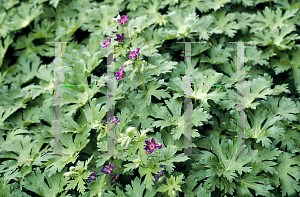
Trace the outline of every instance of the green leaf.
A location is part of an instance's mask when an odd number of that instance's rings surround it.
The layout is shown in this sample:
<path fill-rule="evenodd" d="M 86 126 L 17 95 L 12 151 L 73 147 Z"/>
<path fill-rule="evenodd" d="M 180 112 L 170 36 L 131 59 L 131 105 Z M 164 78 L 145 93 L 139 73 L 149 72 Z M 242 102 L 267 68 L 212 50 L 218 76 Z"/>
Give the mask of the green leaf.
<path fill-rule="evenodd" d="M 229 13 L 223 10 L 219 10 L 215 12 L 214 11 L 213 15 L 215 18 L 214 22 L 214 26 L 219 30 L 221 30 L 220 34 L 221 33 L 228 35 L 228 37 L 233 38 L 239 27 L 235 21 L 235 14 L 233 13 Z M 226 3 L 228 2 L 227 0 Z"/>
<path fill-rule="evenodd" d="M 73 180 L 68 180 L 68 184 L 66 188 L 67 190 L 72 189 L 73 189 L 77 186 L 78 187 L 77 190 L 78 191 L 82 194 L 84 194 L 86 189 L 84 180 L 85 180 L 90 176 L 91 172 L 87 171 L 86 171 L 88 167 L 87 165 L 90 163 L 93 156 L 91 156 L 85 163 L 79 160 L 75 168 L 75 171 L 79 173 L 75 174 L 76 175 L 71 175 L 71 178 L 73 178 Z"/>
<path fill-rule="evenodd" d="M 251 194 L 249 189 L 251 189 L 255 191 L 256 196 L 260 195 L 262 196 L 271 197 L 275 196 L 268 190 L 272 190 L 274 189 L 270 184 L 270 183 L 264 181 L 265 178 L 262 176 L 256 176 L 250 173 L 247 173 L 242 176 L 243 177 L 238 177 L 236 180 L 238 184 L 237 189 L 237 195 L 239 196 L 248 197 L 252 197 L 253 195 Z"/>
<path fill-rule="evenodd" d="M 273 144 L 276 145 L 281 142 L 280 148 L 283 150 L 287 150 L 288 152 L 293 153 L 294 150 L 295 152 L 295 149 L 300 138 L 300 132 L 294 129 L 287 128 L 284 134 L 285 135 L 282 135 L 276 139 L 274 140 Z"/>
<path fill-rule="evenodd" d="M 23 28 L 30 24 L 35 18 L 43 12 L 42 6 L 40 5 L 38 6 L 27 3 L 21 2 L 21 4 L 18 8 L 16 12 L 17 12 L 13 17 L 11 20 L 12 21 L 8 23 L 10 27 L 16 30 L 19 29 Z"/>
<path fill-rule="evenodd" d="M 194 175 L 189 175 L 186 179 L 186 186 L 184 185 L 182 186 L 183 190 L 183 194 L 184 193 L 186 197 L 193 197 L 197 196 L 197 192 L 200 191 L 201 191 L 201 187 L 199 186 L 195 188 L 195 187 L 197 184 L 197 180 Z"/>
<path fill-rule="evenodd" d="M 219 136 L 210 135 L 212 145 L 213 145 L 212 151 L 214 154 L 208 151 L 204 151 L 204 154 L 201 154 L 201 162 L 208 168 L 206 171 L 206 176 L 208 177 L 205 181 L 206 184 L 211 182 L 212 186 L 212 192 L 217 187 L 232 195 L 236 186 L 235 182 L 233 180 L 244 172 L 251 172 L 251 167 L 246 167 L 245 165 L 250 162 L 253 158 L 249 156 L 229 156 L 226 154 L 236 154 L 236 148 L 231 140 L 223 138 L 219 144 Z M 257 149 L 251 153 L 255 155 L 257 154 Z M 248 153 L 248 149 L 245 149 L 244 155 Z"/>
<path fill-rule="evenodd" d="M 64 186 L 66 185 L 67 181 L 67 180 L 62 178 L 65 171 L 64 169 L 61 173 L 56 173 L 50 177 L 48 173 L 43 172 L 43 175 L 39 168 L 35 168 L 35 173 L 33 172 L 26 177 L 24 184 L 23 184 L 26 189 L 36 193 L 37 194 L 41 196 L 50 197 L 56 196 L 61 192 L 64 190 Z M 47 183 L 44 180 L 46 177 Z"/>
<path fill-rule="evenodd" d="M 260 108 L 254 112 L 250 111 L 249 116 L 249 117 L 251 121 L 251 128 L 247 118 L 246 120 L 245 133 L 246 140 L 248 138 L 252 138 L 256 139 L 256 143 L 262 142 L 262 145 L 268 148 L 270 148 L 272 141 L 268 138 L 273 138 L 278 139 L 279 136 L 284 134 L 285 130 L 283 128 L 274 125 L 276 121 L 278 121 L 282 119 L 281 117 L 275 115 L 271 115 L 267 110 Z"/>
<path fill-rule="evenodd" d="M 281 183 L 280 186 L 282 194 L 282 197 L 286 195 L 291 196 L 296 194 L 296 192 L 299 193 L 300 189 L 299 181 L 300 177 L 300 166 L 299 168 L 300 162 L 300 158 L 299 156 L 293 157 L 293 155 L 289 153 L 283 152 L 278 158 L 278 165 L 276 168 L 278 172 L 278 174 L 274 174 L 274 178 L 272 178 L 276 180 L 280 179 Z M 292 166 L 295 165 L 297 166 Z"/>
<path fill-rule="evenodd" d="M 145 189 L 145 185 L 143 184 L 141 184 L 141 179 L 137 177 L 135 179 L 131 181 L 132 188 L 130 185 L 126 185 L 126 190 L 127 190 L 126 194 L 130 196 L 143 197 L 143 193 Z"/>
<path fill-rule="evenodd" d="M 0 67 L 2 66 L 3 60 L 4 57 L 6 53 L 8 48 L 13 41 L 13 38 L 10 36 L 6 36 L 3 42 L 2 41 L 1 39 L 0 44 Z M 1 29 L 0 31 L 0 36 L 1 34 Z M 1 16 L 0 14 L 0 18 L 1 20 Z M 5 14 L 4 12 L 3 14 Z"/>
<path fill-rule="evenodd" d="M 229 57 L 231 56 L 228 50 L 224 50 L 221 45 L 216 46 L 218 47 L 213 46 L 212 48 L 208 50 L 208 53 L 209 57 L 205 56 L 206 55 L 201 55 L 201 62 L 207 62 L 211 64 L 222 64 L 227 62 Z M 207 83 L 209 82 L 204 81 Z"/>
<path fill-rule="evenodd" d="M 273 91 L 270 88 L 272 82 L 268 81 L 264 78 L 262 77 L 257 78 L 259 79 L 253 79 L 253 81 L 246 81 L 245 84 L 245 96 L 246 94 L 245 101 L 245 107 L 248 108 L 256 109 L 256 106 L 260 104 L 256 102 L 255 101 L 254 103 L 255 99 L 260 98 L 266 99 L 267 97 L 267 95 L 271 95 Z M 241 87 L 243 87 L 239 84 L 237 84 L 237 88 L 241 93 Z"/>
<path fill-rule="evenodd" d="M 183 180 L 184 175 L 182 173 L 181 175 L 176 177 L 176 178 L 171 175 L 169 179 L 166 180 L 167 186 L 166 184 L 160 185 L 157 191 L 164 193 L 164 192 L 168 191 L 168 195 L 171 197 L 175 197 L 177 193 L 177 191 L 182 191 L 181 188 L 180 184 L 186 183 Z"/>
<path fill-rule="evenodd" d="M 147 92 L 142 92 L 142 94 L 138 94 L 136 98 L 137 99 L 141 99 L 145 101 L 146 106 L 149 106 L 151 102 L 151 96 L 155 96 L 157 99 L 161 100 L 161 98 L 170 98 L 170 95 L 164 90 L 162 89 L 158 90 L 156 89 L 162 86 L 159 83 L 163 81 L 163 80 L 156 81 L 156 80 L 147 84 Z"/>
<path fill-rule="evenodd" d="M 152 106 L 148 107 L 142 102 L 138 100 L 134 99 L 138 96 L 137 95 L 136 91 L 132 91 L 129 96 L 127 101 L 122 102 L 119 104 L 119 108 L 122 109 L 126 107 L 130 110 L 131 116 L 134 114 L 134 115 L 131 120 L 134 127 L 138 128 L 141 124 L 141 128 L 144 129 L 151 128 L 151 124 L 153 123 L 153 119 L 148 117 L 149 115 L 153 114 Z"/>
<path fill-rule="evenodd" d="M 273 114 L 278 115 L 279 115 L 284 118 L 292 121 L 296 121 L 297 119 L 297 118 L 296 114 L 299 113 L 300 110 L 296 105 L 290 98 L 282 97 L 268 97 L 266 101 L 262 100 L 263 101 L 259 101 L 264 104 L 264 108 L 268 109 L 268 110 L 272 111 Z"/>
<path fill-rule="evenodd" d="M 299 37 L 298 34 L 290 34 L 295 30 L 295 25 L 293 24 L 287 24 L 289 25 L 284 25 L 281 29 L 277 28 L 271 31 L 271 30 L 260 31 L 254 34 L 256 35 L 252 38 L 254 44 L 264 46 L 273 45 L 277 47 L 280 50 L 292 49 L 294 47 L 287 44 L 289 44 L 293 41 L 291 40 L 296 40 L 300 39 L 300 35 Z"/>
<path fill-rule="evenodd" d="M 1 151 L 7 152 L 0 156 L 2 158 L 9 158 L 14 159 L 14 163 L 9 166 L 9 170 L 13 171 L 19 167 L 25 176 L 26 175 L 32 170 L 32 166 L 35 165 L 40 166 L 42 165 L 41 161 L 48 161 L 48 159 L 39 155 L 47 149 L 40 150 L 43 144 L 43 141 L 41 137 L 36 141 L 39 141 L 34 143 L 34 142 L 31 137 L 27 136 L 23 137 L 22 135 L 18 135 L 16 136 L 10 140 L 8 140 L 1 145 Z"/>
<path fill-rule="evenodd" d="M 163 55 L 156 55 L 152 57 L 149 57 L 148 65 L 149 64 L 154 66 L 153 68 L 149 69 L 149 73 L 150 71 L 153 76 L 153 74 L 159 76 L 160 74 L 164 74 L 170 72 L 172 72 L 172 69 L 176 68 L 175 65 L 179 64 L 176 62 L 170 61 L 168 61 L 172 59 L 171 58 L 169 54 L 164 53 Z M 147 66 L 145 69 L 147 70 Z"/>
<path fill-rule="evenodd" d="M 199 26 L 199 20 L 197 15 L 195 14 L 197 13 L 186 13 L 181 10 L 182 9 L 176 9 L 176 11 L 173 11 L 168 14 L 166 19 L 171 23 L 173 27 L 166 30 L 164 37 L 165 39 L 166 37 L 166 35 L 171 36 L 179 37 L 183 36 L 187 36 L 195 32 L 197 32 L 196 27 L 198 24 Z"/>
<path fill-rule="evenodd" d="M 255 20 L 251 25 L 250 23 L 251 27 L 250 33 L 255 32 L 255 33 L 260 32 L 267 28 L 270 28 L 270 32 L 274 31 L 272 30 L 277 30 L 277 28 L 281 29 L 283 27 L 287 25 L 291 24 L 289 19 L 295 16 L 295 14 L 298 10 L 297 9 L 291 10 L 286 10 L 283 16 L 282 13 L 282 9 L 278 8 L 278 6 L 276 10 L 273 10 L 267 6 L 266 6 L 264 10 L 261 12 L 258 11 L 256 17 L 255 16 Z"/>
<path fill-rule="evenodd" d="M 215 11 L 219 9 L 225 5 L 225 4 L 229 2 L 229 0 L 196 0 L 188 1 L 190 0 L 185 0 L 180 4 L 180 8 L 183 8 L 188 7 L 191 11 L 195 12 L 196 11 L 196 7 L 200 12 L 204 13 L 207 12 L 211 9 L 212 9 Z"/>
<path fill-rule="evenodd" d="M 145 185 L 146 183 L 146 188 L 150 190 L 152 190 L 152 185 L 154 185 L 153 181 L 155 180 L 154 175 L 153 177 L 152 173 L 157 173 L 158 170 L 161 170 L 161 167 L 156 166 L 155 168 L 153 164 L 151 165 L 149 165 L 149 167 L 144 166 L 139 168 L 139 173 L 142 178 L 145 174 L 146 175 L 144 181 Z"/>
<path fill-rule="evenodd" d="M 296 68 L 298 67 L 293 65 L 299 65 L 300 61 L 300 58 L 298 54 L 300 53 L 300 47 L 296 47 L 295 49 L 292 49 L 291 53 L 279 52 L 278 51 L 278 55 L 280 58 L 279 60 L 275 59 L 271 59 L 271 63 L 272 67 L 275 71 L 275 74 L 278 75 L 279 73 L 283 73 L 285 71 L 290 69 L 291 68 Z M 292 58 L 289 57 L 291 56 Z M 296 77 L 295 79 L 297 79 Z"/>
<path fill-rule="evenodd" d="M 169 126 L 175 126 L 177 127 L 173 128 L 171 133 L 174 139 L 178 140 L 184 132 L 184 115 L 180 115 L 182 114 L 181 110 L 182 106 L 182 101 L 179 100 L 181 99 L 170 99 L 170 101 L 165 100 L 166 106 L 167 104 L 168 110 L 165 106 L 159 107 L 156 104 L 153 110 L 157 112 L 152 116 L 164 120 L 158 120 L 153 123 L 152 126 L 159 127 L 162 129 Z M 200 126 L 211 117 L 210 115 L 203 111 L 203 109 L 197 108 L 192 111 L 192 125 L 195 125 Z M 200 136 L 196 131 L 195 129 L 192 129 L 192 137 L 198 137 Z M 170 110 L 172 114 L 170 114 L 169 110 Z"/>
<path fill-rule="evenodd" d="M 63 133 L 62 136 L 62 154 L 66 154 L 70 156 L 55 157 L 50 160 L 55 161 L 45 168 L 45 172 L 49 172 L 49 176 L 56 173 L 56 171 L 60 172 L 65 166 L 71 162 L 74 163 L 79 155 L 79 151 L 80 151 L 86 146 L 89 141 L 88 136 L 90 135 L 89 130 L 90 132 L 90 128 L 84 127 L 83 131 L 78 134 L 76 134 L 74 142 L 73 141 L 73 136 L 74 134 L 67 133 Z"/>

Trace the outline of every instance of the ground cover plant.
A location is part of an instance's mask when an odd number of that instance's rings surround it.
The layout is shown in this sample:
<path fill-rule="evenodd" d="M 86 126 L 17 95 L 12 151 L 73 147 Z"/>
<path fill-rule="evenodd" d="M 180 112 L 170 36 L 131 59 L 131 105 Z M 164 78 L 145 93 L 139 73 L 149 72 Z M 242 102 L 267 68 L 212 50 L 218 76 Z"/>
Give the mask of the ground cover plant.
<path fill-rule="evenodd" d="M 0 196 L 7 197 L 26 196 L 92 196 L 115 197 L 208 196 L 274 196 L 300 196 L 300 141 L 300 58 L 299 30 L 300 22 L 300 3 L 296 0 L 149 0 L 108 0 L 102 1 L 76 0 L 0 0 Z M 237 42 L 244 42 L 244 96 L 245 126 L 244 130 L 245 152 L 254 156 L 228 156 L 236 153 L 237 117 L 237 87 L 215 84 L 236 84 L 242 77 L 237 75 Z M 55 53 L 55 44 L 49 42 L 63 42 L 61 49 L 62 84 L 61 115 L 62 155 L 52 155 L 56 146 L 54 125 L 55 115 L 55 86 Z M 201 154 L 197 156 L 184 154 L 185 119 L 184 106 L 186 95 L 186 53 L 185 44 L 175 42 L 191 42 L 192 117 L 191 122 L 192 154 Z M 107 72 L 108 51 L 112 48 L 114 64 L 114 93 L 108 95 Z M 114 150 L 119 156 L 107 155 L 107 128 L 114 128 Z M 107 117 L 107 99 L 114 97 L 114 117 Z"/>

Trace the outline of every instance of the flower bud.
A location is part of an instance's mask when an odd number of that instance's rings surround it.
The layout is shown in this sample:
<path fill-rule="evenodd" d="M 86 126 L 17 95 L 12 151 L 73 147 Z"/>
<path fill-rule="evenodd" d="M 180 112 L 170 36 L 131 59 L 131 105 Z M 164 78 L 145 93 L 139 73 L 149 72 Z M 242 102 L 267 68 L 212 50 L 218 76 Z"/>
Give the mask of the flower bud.
<path fill-rule="evenodd" d="M 70 167 L 70 171 L 72 171 L 76 168 L 73 166 L 72 166 Z"/>
<path fill-rule="evenodd" d="M 132 65 L 133 61 L 132 63 L 132 60 L 127 60 L 129 61 L 124 62 L 123 66 L 125 67 L 129 65 Z"/>
<path fill-rule="evenodd" d="M 68 177 L 73 173 L 71 172 L 67 172 L 63 174 L 64 176 Z"/>
<path fill-rule="evenodd" d="M 128 129 L 127 127 L 126 134 L 131 138 L 133 138 L 135 133 L 135 127 L 129 127 Z"/>
<path fill-rule="evenodd" d="M 121 17 L 119 14 L 117 17 L 112 19 L 111 21 L 115 23 L 118 23 L 118 20 L 122 18 Z"/>
<path fill-rule="evenodd" d="M 144 69 L 144 65 L 142 65 L 141 70 L 143 73 Z"/>

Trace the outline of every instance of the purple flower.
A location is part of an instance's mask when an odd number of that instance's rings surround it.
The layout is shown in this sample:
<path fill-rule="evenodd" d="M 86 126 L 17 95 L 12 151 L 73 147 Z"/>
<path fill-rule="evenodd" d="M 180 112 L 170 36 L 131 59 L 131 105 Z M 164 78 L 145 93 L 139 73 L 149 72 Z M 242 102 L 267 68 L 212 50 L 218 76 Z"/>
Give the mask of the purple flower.
<path fill-rule="evenodd" d="M 94 170 L 94 171 L 91 175 L 86 181 L 88 182 L 86 183 L 89 183 L 94 180 L 96 179 L 96 170 Z"/>
<path fill-rule="evenodd" d="M 124 33 L 122 33 L 120 37 L 120 34 L 116 34 L 117 38 L 114 40 L 120 42 L 125 39 Z"/>
<path fill-rule="evenodd" d="M 148 150 L 147 151 L 149 155 L 153 152 L 155 148 L 157 148 L 161 149 L 162 145 L 163 144 L 159 145 L 158 143 L 155 143 L 155 139 L 153 138 L 152 137 L 151 142 L 147 140 L 145 140 L 145 143 L 148 145 L 145 145 L 144 150 Z"/>
<path fill-rule="evenodd" d="M 136 48 L 138 49 L 135 51 L 130 52 L 129 58 L 131 59 L 135 59 L 138 55 L 140 48 Z"/>
<path fill-rule="evenodd" d="M 153 176 L 154 174 L 155 178 L 155 181 L 157 181 L 157 179 L 160 178 L 158 177 L 163 175 L 163 171 L 159 172 L 158 174 L 152 173 Z M 164 168 L 164 165 L 162 165 L 162 168 Z M 157 176 L 155 176 L 155 175 L 156 175 Z"/>
<path fill-rule="evenodd" d="M 109 166 L 105 166 L 101 172 L 104 173 L 108 173 L 108 175 L 110 175 L 115 167 L 115 165 L 112 166 L 111 164 L 111 160 L 109 163 Z"/>
<path fill-rule="evenodd" d="M 108 41 L 103 41 L 103 46 L 104 44 L 103 48 L 105 48 L 110 44 L 111 40 L 109 37 L 106 37 L 106 40 Z"/>
<path fill-rule="evenodd" d="M 118 19 L 117 22 L 121 23 L 119 24 L 121 25 L 125 24 L 127 21 L 129 17 L 127 14 L 126 18 L 124 14 L 121 18 L 122 19 Z"/>
<path fill-rule="evenodd" d="M 115 124 L 118 124 L 119 120 L 120 121 L 116 115 L 115 120 Z"/>
<path fill-rule="evenodd" d="M 124 69 L 120 67 L 119 70 L 121 72 L 116 72 L 117 77 L 116 80 L 121 80 L 119 79 L 124 78 L 124 73 L 125 73 Z"/>
<path fill-rule="evenodd" d="M 113 185 L 113 183 L 112 182 L 118 179 L 117 175 L 116 173 L 110 181 L 111 185 Z"/>
<path fill-rule="evenodd" d="M 114 121 L 112 116 L 111 118 L 110 116 L 109 121 L 106 121 L 106 124 L 109 124 L 110 121 L 113 121 L 111 122 L 116 124 L 114 125 L 118 124 L 119 120 L 120 121 L 117 116 L 113 118 L 115 119 Z"/>

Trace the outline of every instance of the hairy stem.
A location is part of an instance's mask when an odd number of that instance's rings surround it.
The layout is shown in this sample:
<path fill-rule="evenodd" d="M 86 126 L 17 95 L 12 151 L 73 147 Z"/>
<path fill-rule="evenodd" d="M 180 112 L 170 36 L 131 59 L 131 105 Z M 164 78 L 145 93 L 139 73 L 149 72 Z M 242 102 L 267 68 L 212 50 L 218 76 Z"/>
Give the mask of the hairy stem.
<path fill-rule="evenodd" d="M 137 65 L 140 72 L 141 72 L 142 82 L 142 83 L 144 90 L 146 90 L 143 79 L 143 75 L 141 70 L 138 65 Z"/>

